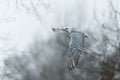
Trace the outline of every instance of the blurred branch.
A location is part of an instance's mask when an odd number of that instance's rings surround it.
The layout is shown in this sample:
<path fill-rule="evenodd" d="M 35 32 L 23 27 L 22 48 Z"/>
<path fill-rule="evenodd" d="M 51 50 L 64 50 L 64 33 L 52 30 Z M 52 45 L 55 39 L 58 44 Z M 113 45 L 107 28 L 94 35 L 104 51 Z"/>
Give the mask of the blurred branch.
<path fill-rule="evenodd" d="M 9 44 L 3 44 L 5 45 L 1 46 L 0 52 L 4 54 L 6 52 L 12 51 L 15 50 L 18 44 L 19 43 L 16 43 L 10 46 L 6 46 Z M 0 37 L 0 41 L 5 41 L 2 43 L 8 43 L 6 42 L 11 40 L 8 38 L 8 35 L 5 37 Z M 4 46 L 5 46 L 5 47 L 4 48 Z"/>
<path fill-rule="evenodd" d="M 119 14 L 120 16 L 119 12 L 120 14 L 120 12 L 117 11 L 112 3 L 112 0 L 108 0 L 109 3 L 113 13 L 114 14 L 115 24 L 117 36 L 116 36 L 119 43 L 120 43 L 120 39 L 119 34 L 120 31 L 118 19 L 118 15 L 116 14 Z"/>
<path fill-rule="evenodd" d="M 96 16 L 96 12 L 95 7 L 93 13 L 93 18 L 98 25 L 101 25 L 99 20 L 98 20 Z"/>
<path fill-rule="evenodd" d="M 21 1 L 23 0 L 19 0 L 20 3 L 22 7 L 23 7 L 28 11 L 31 9 Z M 16 0 L 17 5 L 18 3 L 18 1 Z"/>
<path fill-rule="evenodd" d="M 113 3 L 112 4 L 112 0 L 108 0 L 108 1 L 110 8 L 110 13 L 109 11 L 110 17 L 109 16 L 110 19 L 109 20 L 114 20 L 115 21 L 113 26 L 113 27 L 112 27 L 111 27 L 105 23 L 100 23 L 99 19 L 97 19 L 96 12 L 95 8 L 93 14 L 93 18 L 98 25 L 102 27 L 103 30 L 102 31 L 101 29 L 102 34 L 104 29 L 105 30 L 108 30 L 116 33 L 116 35 L 117 41 L 119 46 L 113 45 L 115 44 L 113 44 L 109 42 L 109 44 L 110 44 L 114 47 L 118 49 L 118 47 L 120 48 L 120 47 L 119 43 L 120 45 L 120 38 L 119 34 L 120 36 L 120 31 L 119 24 L 118 15 L 120 15 L 120 12 L 116 10 Z M 115 29 L 113 29 L 114 26 L 115 27 L 117 28 Z M 112 22 L 113 22 L 114 21 L 112 21 Z"/>
<path fill-rule="evenodd" d="M 33 0 L 30 0 L 31 5 L 33 9 L 33 11 L 40 22 L 43 23 L 43 21 L 40 14 L 39 13 L 36 6 L 34 5 Z"/>
<path fill-rule="evenodd" d="M 105 24 L 100 25 L 102 26 L 102 28 L 115 32 L 117 31 L 115 30 L 110 27 L 106 27 Z"/>
<path fill-rule="evenodd" d="M 108 0 L 109 3 L 112 9 L 115 13 L 115 14 L 119 14 L 120 16 L 120 12 L 116 10 L 113 4 L 112 5 L 112 0 Z"/>

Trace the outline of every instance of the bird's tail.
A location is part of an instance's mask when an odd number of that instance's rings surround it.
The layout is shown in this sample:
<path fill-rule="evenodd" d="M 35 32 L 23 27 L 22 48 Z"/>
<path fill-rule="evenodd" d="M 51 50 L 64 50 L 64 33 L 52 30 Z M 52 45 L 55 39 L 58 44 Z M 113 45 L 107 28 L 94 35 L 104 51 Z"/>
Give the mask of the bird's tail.
<path fill-rule="evenodd" d="M 73 59 L 69 59 L 71 60 L 68 60 L 68 64 L 67 67 L 69 71 L 73 70 L 75 67 L 75 63 Z"/>
<path fill-rule="evenodd" d="M 80 57 L 80 54 L 75 54 L 75 55 L 69 58 L 68 61 L 68 68 L 67 66 L 68 70 L 72 70 L 78 65 Z"/>

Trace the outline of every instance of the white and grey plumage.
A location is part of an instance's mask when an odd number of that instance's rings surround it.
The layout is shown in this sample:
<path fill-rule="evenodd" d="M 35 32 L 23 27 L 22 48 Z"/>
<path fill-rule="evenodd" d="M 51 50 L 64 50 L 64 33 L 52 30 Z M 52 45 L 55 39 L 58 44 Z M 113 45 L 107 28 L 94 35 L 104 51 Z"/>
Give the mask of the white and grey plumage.
<path fill-rule="evenodd" d="M 68 67 L 67 65 L 68 69 L 68 70 L 72 70 L 73 69 L 78 65 L 81 54 L 84 53 L 84 45 L 85 37 L 87 37 L 85 34 L 76 28 L 65 28 L 63 29 L 53 28 L 53 31 L 58 31 L 62 30 L 69 33 L 70 37 L 70 41 L 69 44 L 70 42 L 69 47 L 68 60 L 67 59 Z"/>

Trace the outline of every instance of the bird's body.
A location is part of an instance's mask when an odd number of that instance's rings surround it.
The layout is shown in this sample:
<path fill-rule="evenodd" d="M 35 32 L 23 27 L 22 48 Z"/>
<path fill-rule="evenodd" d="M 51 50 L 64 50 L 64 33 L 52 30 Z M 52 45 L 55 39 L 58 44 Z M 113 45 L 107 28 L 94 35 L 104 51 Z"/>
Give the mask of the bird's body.
<path fill-rule="evenodd" d="M 68 55 L 67 64 L 69 66 L 67 66 L 69 70 L 72 70 L 73 69 L 78 65 L 81 54 L 84 53 L 84 43 L 86 35 L 82 32 L 79 30 L 75 28 L 67 28 L 63 29 L 60 29 L 66 31 L 69 33 L 70 37 L 69 47 L 69 51 Z"/>

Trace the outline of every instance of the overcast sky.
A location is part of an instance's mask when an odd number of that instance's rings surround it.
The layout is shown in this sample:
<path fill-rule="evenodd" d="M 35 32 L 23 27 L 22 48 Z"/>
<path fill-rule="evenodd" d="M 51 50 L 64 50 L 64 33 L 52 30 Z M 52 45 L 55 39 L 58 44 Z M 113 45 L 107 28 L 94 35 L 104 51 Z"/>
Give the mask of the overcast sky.
<path fill-rule="evenodd" d="M 22 49 L 30 42 L 32 42 L 32 41 L 35 36 L 36 35 L 40 37 L 44 40 L 45 39 L 46 39 L 51 35 L 49 34 L 54 34 L 51 31 L 51 25 L 54 26 L 59 26 L 55 24 L 54 25 L 55 20 L 51 20 L 55 18 L 53 17 L 49 17 L 49 15 L 44 15 L 43 13 L 43 16 L 45 16 L 46 24 L 46 25 L 44 25 L 40 23 L 40 21 L 36 18 L 34 14 L 30 13 L 28 13 L 23 9 L 17 9 L 16 6 L 15 0 L 11 1 L 7 0 L 9 1 L 0 0 L 0 36 L 2 37 L 6 37 L 11 40 L 8 41 L 7 47 L 14 44 L 18 44 L 17 46 Z M 62 0 L 57 0 L 57 2 L 53 6 L 51 10 L 56 13 L 54 14 L 57 15 L 61 15 L 61 16 L 57 16 L 63 21 L 61 21 L 61 24 L 64 23 L 64 18 L 62 19 L 62 16 L 65 13 L 71 15 L 72 19 L 71 19 L 75 24 L 74 20 L 78 17 L 76 16 L 79 12 L 80 10 L 76 10 L 79 8 L 76 8 L 80 5 L 80 6 L 81 11 L 80 13 L 82 14 L 86 14 L 85 10 L 91 10 L 86 8 L 90 7 L 88 8 L 92 7 L 93 2 L 92 1 L 94 0 L 88 1 L 90 0 L 80 0 L 76 1 L 72 0 L 68 0 L 60 1 Z M 4 43 L 0 42 L 2 45 L 0 45 L 0 48 L 2 48 L 7 45 L 5 44 L 3 44 Z M 83 15 L 83 19 L 86 18 L 87 18 L 86 15 Z M 84 6 L 88 4 L 92 6 Z M 48 24 L 50 24 L 50 28 L 49 26 L 45 26 Z M 82 4 L 81 5 L 80 4 L 77 4 L 78 2 Z M 84 21 L 81 21 L 81 23 L 83 22 L 84 24 Z M 52 18 L 51 19 L 47 19 L 50 18 Z M 73 24 L 70 25 L 73 26 Z M 77 11 L 78 11 L 78 13 L 76 12 Z"/>
<path fill-rule="evenodd" d="M 91 21 L 92 13 L 96 3 L 97 7 L 97 10 L 103 10 L 100 6 L 105 7 L 105 0 L 46 0 L 45 4 L 50 4 L 50 7 L 47 7 L 47 9 L 43 6 L 44 7 L 39 6 L 37 7 L 38 9 L 38 14 L 40 14 L 40 19 L 38 16 L 35 12 L 31 7 L 30 0 L 21 0 L 26 6 L 32 10 L 29 10 L 29 11 L 25 9 L 23 5 L 20 5 L 20 1 L 18 0 L 18 3 L 16 3 L 16 0 L 11 0 L 13 1 L 7 0 L 0 0 L 0 37 L 7 38 L 6 40 L 0 40 L 0 50 L 6 50 L 14 46 L 19 50 L 25 50 L 28 46 L 29 44 L 33 42 L 34 38 L 37 37 L 42 41 L 42 40 L 44 41 L 48 39 L 49 38 L 53 37 L 54 34 L 51 29 L 53 27 L 63 27 L 67 26 L 72 27 L 77 27 L 82 26 Z M 38 3 L 36 2 L 40 0 L 37 0 L 33 3 Z M 93 29 L 91 25 L 90 27 Z M 78 24 L 79 22 L 79 26 Z"/>

